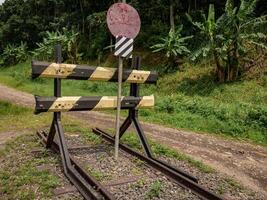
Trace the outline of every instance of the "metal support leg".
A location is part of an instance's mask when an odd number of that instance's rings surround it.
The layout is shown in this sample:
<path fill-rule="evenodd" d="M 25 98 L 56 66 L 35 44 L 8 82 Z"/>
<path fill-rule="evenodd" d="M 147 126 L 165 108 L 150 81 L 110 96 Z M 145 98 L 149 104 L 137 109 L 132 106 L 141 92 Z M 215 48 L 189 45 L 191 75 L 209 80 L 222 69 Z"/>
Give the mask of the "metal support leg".
<path fill-rule="evenodd" d="M 92 199 L 97 200 L 101 199 L 101 196 L 93 189 L 91 185 L 87 183 L 85 179 L 75 170 L 71 163 L 71 162 L 64 134 L 63 129 L 61 123 L 58 119 L 55 123 L 55 127 L 57 134 L 58 132 L 59 140 L 59 150 L 61 155 L 64 172 L 68 179 L 75 185 L 78 190 L 83 196 L 85 199 L 90 200 Z"/>
<path fill-rule="evenodd" d="M 146 157 L 152 158 L 153 156 L 152 157 L 152 152 L 147 140 L 147 139 L 139 122 L 136 118 L 133 118 L 133 121 L 137 132 L 139 137 L 144 150 L 146 155 L 148 156 Z"/>
<path fill-rule="evenodd" d="M 121 126 L 120 129 L 120 133 L 119 137 L 121 138 L 124 134 L 126 131 L 130 126 L 132 122 L 131 118 L 132 117 L 128 116 Z"/>
<path fill-rule="evenodd" d="M 66 142 L 63 129 L 61 122 L 61 112 L 55 112 L 53 117 L 53 121 L 51 125 L 49 133 L 46 139 L 43 134 L 38 134 L 44 141 L 47 148 L 55 148 L 61 155 L 64 172 L 66 176 L 82 195 L 86 200 L 96 200 L 105 199 L 114 200 L 114 197 L 107 191 L 96 181 L 92 178 L 88 176 L 84 170 L 79 166 L 74 161 L 70 156 Z M 61 97 L 61 79 L 54 79 L 54 97 Z M 61 49 L 61 45 L 56 45 L 55 50 L 55 59 L 57 63 L 62 63 Z M 59 144 L 55 144 L 54 138 L 56 133 L 58 134 Z M 96 187 L 97 188 L 93 188 L 93 186 Z"/>
<path fill-rule="evenodd" d="M 55 121 L 54 117 L 51 125 L 47 140 L 46 147 L 47 148 L 51 148 L 56 132 L 55 127 L 55 122 L 53 121 Z"/>
<path fill-rule="evenodd" d="M 49 133 L 47 141 L 46 148 L 50 148 L 53 142 L 55 135 L 56 131 L 55 129 L 55 125 L 56 121 L 61 119 L 61 114 L 60 112 L 56 112 L 55 114 L 54 112 L 53 120 Z M 55 80 L 54 78 L 54 96 L 56 97 L 60 97 L 61 95 L 61 79 L 56 78 Z M 61 63 L 62 61 L 62 52 L 61 45 L 56 45 L 55 48 L 55 62 L 57 63 Z"/>

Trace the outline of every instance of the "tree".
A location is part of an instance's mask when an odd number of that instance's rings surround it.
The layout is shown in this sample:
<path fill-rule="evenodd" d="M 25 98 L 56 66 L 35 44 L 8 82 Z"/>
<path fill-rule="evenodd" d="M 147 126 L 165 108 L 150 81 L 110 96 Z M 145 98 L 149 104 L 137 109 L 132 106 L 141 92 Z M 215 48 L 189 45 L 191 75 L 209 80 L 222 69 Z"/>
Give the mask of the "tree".
<path fill-rule="evenodd" d="M 254 12 L 258 0 L 240 0 L 240 7 L 234 7 L 234 0 L 227 0 L 225 7 L 225 12 L 216 21 L 215 14 L 214 5 L 211 4 L 209 8 L 208 17 L 203 14 L 203 22 L 193 22 L 192 18 L 188 15 L 188 18 L 194 26 L 200 30 L 200 34 L 203 35 L 203 40 L 200 46 L 191 56 L 192 60 L 196 60 L 200 57 L 211 58 L 216 62 L 216 71 L 219 82 L 233 81 L 237 79 L 241 68 L 240 62 L 255 46 L 267 49 L 265 42 L 266 38 L 267 38 L 263 31 L 262 27 L 266 28 L 267 20 L 266 16 L 255 17 Z"/>

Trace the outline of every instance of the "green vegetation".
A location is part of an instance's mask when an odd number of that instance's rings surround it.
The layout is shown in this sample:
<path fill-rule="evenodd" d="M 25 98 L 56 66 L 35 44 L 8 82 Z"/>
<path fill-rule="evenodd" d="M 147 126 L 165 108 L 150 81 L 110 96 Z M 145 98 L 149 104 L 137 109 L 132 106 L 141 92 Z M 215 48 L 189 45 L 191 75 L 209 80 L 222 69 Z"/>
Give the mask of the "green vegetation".
<path fill-rule="evenodd" d="M 212 75 L 212 67 L 202 67 L 197 68 L 189 67 L 182 68 L 182 71 L 161 77 L 157 86 L 142 86 L 142 95 L 156 94 L 156 104 L 155 109 L 149 110 L 140 110 L 140 116 L 141 120 L 194 131 L 214 133 L 232 138 L 240 139 L 249 141 L 263 145 L 267 144 L 266 126 L 267 122 L 267 116 L 266 112 L 267 108 L 267 78 L 263 71 L 257 79 L 246 80 L 246 79 L 234 83 L 224 84 L 217 84 Z M 32 81 L 30 78 L 30 63 L 24 63 L 8 68 L 0 69 L 0 79 L 2 83 L 9 85 L 18 89 L 33 93 L 34 94 L 51 96 L 53 93 L 53 80 L 39 79 Z M 62 83 L 63 95 L 82 95 L 86 96 L 93 95 L 116 95 L 116 83 L 100 83 L 81 81 L 64 80 Z M 124 95 L 127 95 L 127 88 L 124 88 Z"/>
<path fill-rule="evenodd" d="M 42 116 L 37 116 L 33 115 L 33 111 L 30 109 L 13 105 L 7 102 L 0 101 L 0 132 L 7 131 L 16 131 L 35 128 L 36 129 L 44 126 L 50 123 L 51 118 L 52 117 L 47 114 L 46 114 Z"/>
<path fill-rule="evenodd" d="M 77 40 L 79 33 L 72 30 L 73 31 L 68 31 L 64 28 L 62 33 L 58 31 L 54 32 L 50 32 L 48 31 L 47 30 L 46 35 L 43 39 L 43 42 L 39 43 L 37 43 L 38 48 L 33 51 L 32 53 L 34 58 L 37 59 L 45 60 L 49 61 L 49 60 L 53 61 L 54 59 L 54 53 L 55 45 L 60 44 L 62 45 L 62 55 L 64 60 L 68 59 L 69 62 L 73 63 L 77 63 L 80 59 L 82 54 L 79 54 L 78 51 Z"/>
<path fill-rule="evenodd" d="M 101 181 L 103 181 L 107 179 L 108 177 L 107 178 L 104 174 L 97 170 L 91 167 L 88 167 L 87 170 L 89 173 L 90 174 L 96 178 L 96 180 Z"/>
<path fill-rule="evenodd" d="M 151 45 L 155 52 L 162 51 L 167 57 L 161 61 L 161 68 L 165 68 L 164 73 L 181 69 L 178 65 L 188 60 L 185 55 L 194 52 L 191 56 L 193 60 L 200 58 L 202 62 L 209 58 L 216 66 L 216 74 L 220 82 L 236 81 L 248 69 L 243 65 L 248 62 L 248 56 L 252 53 L 260 54 L 267 49 L 266 38 L 267 18 L 264 7 L 265 0 L 240 0 L 206 1 L 202 0 L 196 1 L 185 1 L 171 0 L 167 2 L 163 0 L 153 0 L 148 2 L 140 1 L 132 1 L 128 2 L 137 9 L 142 19 L 142 28 L 140 34 L 135 40 L 135 48 L 150 51 Z M 54 45 L 59 42 L 63 48 L 63 60 L 67 62 L 76 63 L 80 61 L 98 60 L 98 64 L 111 53 L 115 39 L 109 33 L 106 23 L 106 12 L 115 1 L 98 2 L 81 0 L 74 2 L 59 0 L 48 1 L 34 0 L 6 0 L 0 7 L 0 62 L 6 66 L 15 64 L 24 61 L 27 57 L 31 57 L 48 60 L 52 60 Z M 27 51 L 33 54 L 28 56 Z M 201 22 L 197 21 L 202 18 Z"/>
<path fill-rule="evenodd" d="M 1 110 L 0 115 L 1 120 L 7 118 L 3 123 L 10 124 L 12 121 L 12 130 L 17 131 L 29 132 L 23 134 L 17 138 L 6 143 L 5 149 L 0 151 L 0 180 L 0 193 L 4 195 L 3 197 L 9 199 L 34 199 L 38 198 L 42 199 L 51 197 L 53 189 L 61 184 L 59 179 L 53 172 L 54 167 L 50 166 L 59 164 L 59 157 L 53 155 L 48 151 L 44 149 L 40 152 L 34 154 L 31 150 L 38 148 L 42 148 L 42 146 L 35 134 L 35 130 L 41 125 L 43 127 L 49 127 L 50 119 L 42 115 L 43 120 L 39 120 L 35 125 L 28 122 L 30 116 L 34 121 L 35 119 L 32 110 L 14 105 L 4 102 L 0 102 Z M 204 172 L 213 172 L 210 168 L 202 163 L 194 160 L 192 158 L 188 157 L 157 143 L 150 141 L 152 148 L 156 155 L 160 156 L 164 156 L 184 161 Z M 67 117 L 63 119 L 64 129 L 67 133 L 80 133 L 84 140 L 93 144 L 97 145 L 103 142 L 100 138 L 93 133 L 80 122 Z M 140 149 L 140 148 L 137 136 L 133 134 L 126 134 L 123 138 L 123 142 L 136 149 Z M 161 190 L 161 182 L 154 182 L 146 195 L 151 198 L 155 195 Z M 104 176 L 101 172 L 88 168 L 88 171 L 99 180 L 109 180 L 110 176 Z M 8 130 L 3 126 L 1 125 L 0 134 Z M 141 186 L 145 180 L 141 179 L 137 184 Z M 143 161 L 136 160 L 137 165 L 142 165 Z M 139 176 L 140 174 L 139 170 L 132 172 Z"/>
<path fill-rule="evenodd" d="M 2 54 L 2 62 L 1 60 L 0 67 L 1 65 L 5 66 L 9 66 L 17 64 L 21 62 L 25 62 L 26 61 L 28 57 L 27 52 L 27 44 L 22 42 L 21 42 L 21 44 L 17 46 L 16 46 L 12 44 L 8 44 L 5 48 Z"/>
<path fill-rule="evenodd" d="M 189 20 L 201 31 L 202 36 L 202 43 L 196 51 L 191 56 L 193 60 L 195 60 L 202 56 L 203 57 L 212 57 L 212 58 L 216 64 L 217 77 L 220 82 L 233 81 L 237 80 L 238 76 L 244 69 L 244 59 L 256 48 L 262 48 L 267 51 L 266 38 L 267 40 L 266 34 L 267 16 L 254 17 L 254 14 L 258 0 L 241 0 L 239 7 L 235 7 L 234 0 L 227 0 L 225 6 L 225 13 L 221 15 L 217 20 L 215 17 L 215 9 L 213 3 L 209 7 L 208 17 L 203 14 L 203 23 L 197 22 L 193 22 L 191 17 L 188 15 Z"/>
<path fill-rule="evenodd" d="M 7 102 L 1 101 L 0 102 L 1 107 L 0 114 L 1 116 L 5 116 L 10 115 L 14 116 L 15 115 L 24 114 L 24 113 L 29 111 L 30 110 L 24 107 L 20 107 Z"/>
<path fill-rule="evenodd" d="M 243 187 L 237 182 L 233 179 L 231 178 L 225 178 L 224 180 L 219 183 L 217 190 L 219 194 L 224 194 L 228 189 L 229 191 L 229 188 L 233 190 L 242 191 L 246 188 Z"/>
<path fill-rule="evenodd" d="M 203 162 L 195 160 L 189 156 L 177 151 L 170 148 L 157 142 L 150 140 L 149 143 L 151 146 L 152 152 L 157 156 L 161 156 L 171 158 L 189 163 L 190 165 L 195 167 L 199 169 L 202 172 L 206 173 L 210 173 L 214 172 L 214 169 L 204 164 Z M 122 141 L 128 145 L 132 148 L 140 150 L 142 150 L 142 148 L 140 144 L 140 140 L 139 139 L 135 133 L 127 133 L 122 137 Z M 142 161 L 137 161 L 137 164 L 143 164 Z"/>
<path fill-rule="evenodd" d="M 167 62 L 165 72 L 172 72 L 176 70 L 178 70 L 174 68 L 177 67 L 177 62 L 176 64 L 177 56 L 179 56 L 188 55 L 190 52 L 190 50 L 186 47 L 187 45 L 186 41 L 192 38 L 194 36 L 190 36 L 182 37 L 181 32 L 183 28 L 182 24 L 177 30 L 171 29 L 169 32 L 168 36 L 165 38 L 161 38 L 161 43 L 156 44 L 151 47 L 152 48 L 154 53 L 157 52 L 161 52 L 163 51 L 168 59 L 168 64 Z"/>
<path fill-rule="evenodd" d="M 74 122 L 76 123 L 68 123 L 64 126 L 64 130 L 67 132 L 77 133 L 81 135 L 85 140 L 92 142 L 92 144 L 97 145 L 101 144 L 103 142 L 101 137 L 94 134 L 88 128 L 84 128 L 82 124 L 77 121 Z"/>
<path fill-rule="evenodd" d="M 147 192 L 146 195 L 146 199 L 152 199 L 158 197 L 158 198 L 160 197 L 160 193 L 162 189 L 162 182 L 158 180 L 154 182 L 153 183 L 150 188 Z"/>
<path fill-rule="evenodd" d="M 135 41 L 135 54 L 143 56 L 142 69 L 157 70 L 161 73 L 158 85 L 142 85 L 141 95 L 155 94 L 156 100 L 155 110 L 140 110 L 140 117 L 142 121 L 160 124 L 171 127 L 199 132 L 206 132 L 233 139 L 243 140 L 257 144 L 267 146 L 267 65 L 266 60 L 267 36 L 266 0 L 220 0 L 210 2 L 202 0 L 186 1 L 171 0 L 167 2 L 163 0 L 139 1 L 135 0 L 127 2 L 137 9 L 142 19 L 142 29 Z M 106 20 L 106 12 L 113 1 L 100 1 L 80 0 L 75 2 L 67 0 L 6 0 L 0 7 L 0 82 L 18 89 L 39 95 L 53 96 L 53 80 L 40 79 L 30 80 L 31 75 L 29 59 L 53 60 L 54 44 L 61 43 L 63 50 L 63 61 L 71 63 L 90 63 L 95 62 L 99 65 L 112 67 L 117 65 L 113 53 L 114 39 L 107 30 Z M 52 115 L 48 114 L 33 116 L 32 110 L 18 107 L 4 102 L 0 102 L 0 132 L 17 130 L 34 129 L 49 125 Z M 115 95 L 117 90 L 117 83 L 97 83 L 84 81 L 64 80 L 62 84 L 62 95 L 92 96 Z M 157 156 L 166 156 L 185 161 L 198 168 L 203 172 L 209 172 L 213 170 L 203 164 L 173 150 L 151 141 L 153 150 Z M 101 139 L 85 130 L 70 124 L 65 129 L 72 131 L 81 131 L 84 138 L 89 140 L 96 144 L 100 143 Z M 124 136 L 123 141 L 135 148 L 140 148 L 139 141 L 132 134 Z M 35 161 L 20 167 L 26 175 L 28 167 L 34 173 Z M 28 193 L 20 198 L 32 198 L 31 189 Z M 125 86 L 123 95 L 128 95 L 129 86 Z M 26 177 L 29 182 L 36 183 L 34 179 Z M 2 176 L 12 178 L 12 174 Z M 6 193 L 10 194 L 6 187 Z"/>
<path fill-rule="evenodd" d="M 32 149 L 36 148 L 41 146 L 37 139 L 37 137 L 32 134 L 25 134 L 16 139 L 11 141 L 6 144 L 6 148 L 3 150 L 1 150 L 0 157 L 1 162 L 0 167 L 0 191 L 2 199 L 23 199 L 28 200 L 40 198 L 48 198 L 52 196 L 52 189 L 59 185 L 59 181 L 58 177 L 51 173 L 51 169 L 40 169 L 39 166 L 54 164 L 58 163 L 57 158 L 53 157 L 44 149 L 40 156 L 35 156 L 31 153 Z"/>

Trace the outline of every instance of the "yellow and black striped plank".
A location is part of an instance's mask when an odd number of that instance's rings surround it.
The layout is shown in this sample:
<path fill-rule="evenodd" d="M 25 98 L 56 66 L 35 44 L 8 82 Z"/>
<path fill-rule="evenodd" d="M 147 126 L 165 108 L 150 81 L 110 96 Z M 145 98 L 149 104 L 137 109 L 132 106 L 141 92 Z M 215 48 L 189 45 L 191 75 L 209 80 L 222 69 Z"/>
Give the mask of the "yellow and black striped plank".
<path fill-rule="evenodd" d="M 83 65 L 67 64 L 47 63 L 49 62 L 32 61 L 32 78 L 34 79 L 39 77 L 48 78 L 74 79 L 81 80 L 101 81 L 118 82 L 118 71 L 116 68 L 112 68 L 96 67 Z M 152 71 L 148 71 L 134 70 L 125 69 L 123 72 L 123 82 L 130 83 L 138 83 L 143 84 L 141 83 L 151 84 L 156 83 L 158 78 L 157 72 Z"/>
<path fill-rule="evenodd" d="M 90 97 L 84 97 L 80 96 L 76 97 L 45 97 L 35 96 L 36 105 L 35 110 L 35 115 L 44 112 L 58 112 L 81 111 L 100 110 L 105 109 L 116 109 L 117 105 L 117 96 Z M 152 94 L 151 96 L 135 97 L 129 96 L 131 97 L 122 97 L 121 105 L 121 109 L 140 108 L 150 108 L 154 106 L 154 97 Z"/>

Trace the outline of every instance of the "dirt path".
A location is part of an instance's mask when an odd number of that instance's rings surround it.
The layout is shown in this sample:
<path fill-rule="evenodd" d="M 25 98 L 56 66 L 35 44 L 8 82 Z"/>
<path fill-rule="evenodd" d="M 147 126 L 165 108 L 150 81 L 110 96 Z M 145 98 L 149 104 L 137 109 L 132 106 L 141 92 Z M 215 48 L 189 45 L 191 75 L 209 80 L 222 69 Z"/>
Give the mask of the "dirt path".
<path fill-rule="evenodd" d="M 267 197 L 267 148 L 246 143 L 233 141 L 224 139 L 207 134 L 200 134 L 171 128 L 167 128 L 163 126 L 146 123 L 143 123 L 143 127 L 146 133 L 150 138 L 187 154 L 196 159 L 200 160 L 216 169 L 218 171 L 233 177 L 245 186 L 255 191 L 263 194 Z M 109 115 L 97 112 L 76 112 L 69 114 L 93 127 L 96 125 L 103 128 L 112 127 L 114 126 L 114 117 Z M 21 105 L 29 106 L 33 107 L 34 103 L 33 95 L 15 90 L 6 86 L 0 85 L 0 99 L 12 102 Z"/>

